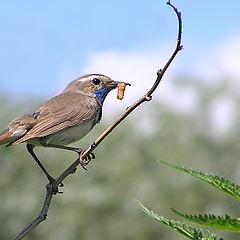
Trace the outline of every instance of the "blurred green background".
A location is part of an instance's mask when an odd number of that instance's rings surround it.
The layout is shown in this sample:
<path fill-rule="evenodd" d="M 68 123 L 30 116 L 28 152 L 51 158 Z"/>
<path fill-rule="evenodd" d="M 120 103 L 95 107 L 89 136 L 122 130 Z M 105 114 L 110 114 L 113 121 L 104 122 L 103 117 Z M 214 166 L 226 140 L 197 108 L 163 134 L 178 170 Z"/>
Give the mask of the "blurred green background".
<path fill-rule="evenodd" d="M 238 183 L 240 179 L 240 166 L 239 162 L 240 146 L 240 137 L 239 130 L 240 116 L 239 112 L 240 94 L 230 83 L 229 79 L 220 79 L 211 84 L 207 84 L 199 79 L 186 78 L 176 78 L 173 82 L 175 86 L 190 90 L 194 96 L 194 107 L 189 111 L 183 111 L 162 101 L 155 101 L 154 94 L 152 102 L 143 104 L 125 121 L 95 150 L 96 160 L 92 161 L 88 167 L 88 171 L 78 168 L 75 174 L 70 176 L 64 181 L 63 194 L 54 196 L 47 219 L 25 238 L 35 240 L 46 239 L 50 240 L 105 239 L 125 240 L 136 239 L 140 240 L 153 239 L 185 239 L 167 227 L 156 222 L 144 214 L 135 203 L 135 199 L 139 200 L 147 207 L 168 218 L 179 219 L 171 212 L 170 208 L 174 208 L 182 212 L 197 213 L 229 214 L 235 217 L 240 217 L 239 209 L 240 203 L 200 181 L 159 163 L 158 159 L 219 175 Z M 1 145 L 0 154 L 0 231 L 1 239 L 9 239 L 16 234 L 38 214 L 41 208 L 45 194 L 46 179 L 26 150 L 25 146 L 23 144 L 13 147 L 5 148 Z M 13 118 L 32 112 L 46 100 L 35 97 L 23 98 L 12 97 L 5 92 L 0 95 L 0 127 L 2 131 Z M 75 154 L 65 151 L 37 147 L 36 152 L 49 171 L 56 176 L 76 158 Z M 84 140 L 74 144 L 76 146 L 86 147 L 112 122 L 105 118 Z M 209 230 L 227 239 L 238 239 L 240 235 L 213 229 Z M 226 115 L 216 118 L 218 109 L 227 108 Z"/>
<path fill-rule="evenodd" d="M 152 102 L 143 104 L 107 138 L 95 151 L 97 159 L 90 164 L 87 172 L 80 168 L 64 181 L 63 194 L 54 197 L 46 221 L 40 224 L 26 239 L 43 240 L 114 239 L 118 240 L 185 239 L 179 234 L 147 217 L 135 203 L 135 199 L 139 200 L 147 207 L 168 218 L 178 219 L 171 211 L 171 207 L 183 212 L 200 213 L 229 214 L 239 218 L 239 202 L 214 189 L 210 186 L 183 173 L 170 168 L 157 161 L 162 160 L 219 175 L 239 184 L 240 178 L 239 151 L 239 128 L 240 118 L 239 113 L 240 95 L 238 90 L 240 75 L 240 31 L 239 11 L 240 1 L 188 1 L 172 0 L 176 7 L 182 12 L 183 24 L 183 40 L 184 50 L 178 55 L 173 64 L 168 70 L 160 87 L 155 93 Z M 105 74 L 119 81 L 126 81 L 131 83 L 122 102 L 116 100 L 116 92 L 110 93 L 105 103 L 102 122 L 85 138 L 73 146 L 86 147 L 128 106 L 149 88 L 156 76 L 156 71 L 165 64 L 173 50 L 176 42 L 177 20 L 171 8 L 167 6 L 165 0 L 141 1 L 58 1 L 1 1 L 0 6 L 0 53 L 0 130 L 4 130 L 12 119 L 35 111 L 45 100 L 59 92 L 72 80 L 86 73 L 100 73 Z M 0 239 L 9 239 L 16 234 L 38 214 L 43 203 L 47 181 L 26 150 L 25 145 L 6 148 L 0 145 Z M 77 156 L 70 152 L 38 147 L 35 151 L 49 171 L 55 176 L 62 172 Z M 239 235 L 210 229 L 226 239 L 240 239 Z"/>

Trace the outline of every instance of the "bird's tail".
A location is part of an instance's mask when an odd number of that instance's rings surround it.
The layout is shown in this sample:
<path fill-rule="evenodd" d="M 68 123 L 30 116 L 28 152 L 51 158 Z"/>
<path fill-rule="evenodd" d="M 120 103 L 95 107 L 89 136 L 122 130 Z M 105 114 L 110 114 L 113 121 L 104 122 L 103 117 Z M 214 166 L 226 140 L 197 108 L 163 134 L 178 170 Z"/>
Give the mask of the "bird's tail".
<path fill-rule="evenodd" d="M 32 116 L 24 116 L 22 117 L 12 121 L 9 125 L 7 129 L 1 133 L 0 134 L 0 145 L 7 144 L 7 146 L 10 146 L 11 144 L 12 143 L 18 139 L 24 136 L 28 130 L 32 128 L 36 123 L 36 119 Z"/>
<path fill-rule="evenodd" d="M 0 145 L 7 144 L 8 144 L 12 141 L 14 141 L 13 137 L 12 139 L 13 132 L 11 132 L 9 128 L 7 129 L 0 134 Z"/>

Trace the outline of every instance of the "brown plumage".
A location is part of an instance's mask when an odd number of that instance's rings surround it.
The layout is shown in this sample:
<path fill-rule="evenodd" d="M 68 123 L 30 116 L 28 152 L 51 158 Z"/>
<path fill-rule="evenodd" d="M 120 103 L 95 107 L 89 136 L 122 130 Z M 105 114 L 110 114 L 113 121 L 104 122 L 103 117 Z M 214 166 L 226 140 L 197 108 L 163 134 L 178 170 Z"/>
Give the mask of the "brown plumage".
<path fill-rule="evenodd" d="M 102 104 L 98 96 L 95 92 L 96 90 L 107 89 L 107 93 L 112 89 L 116 88 L 118 83 L 103 75 L 94 74 L 92 75 L 86 75 L 73 81 L 64 89 L 62 93 L 54 97 L 41 106 L 32 116 L 23 117 L 15 120 L 9 125 L 8 129 L 0 134 L 0 144 L 4 144 L 9 143 L 9 145 L 13 145 L 25 142 L 29 142 L 35 145 L 43 145 L 42 143 L 48 143 L 60 145 L 65 145 L 79 140 L 90 131 L 101 118 Z M 60 134 L 57 138 L 56 134 Z"/>
<path fill-rule="evenodd" d="M 115 82 L 106 76 L 98 74 L 93 74 L 89 75 L 85 75 L 69 83 L 62 93 L 49 100 L 44 104 L 32 115 L 19 118 L 11 122 L 6 130 L 0 134 L 0 144 L 6 144 L 8 146 L 26 142 L 28 151 L 32 156 L 48 178 L 51 183 L 53 179 L 43 166 L 33 151 L 34 146 L 37 145 L 48 147 L 52 147 L 74 151 L 78 153 L 81 165 L 84 167 L 87 163 L 82 160 L 80 156 L 83 150 L 79 148 L 67 147 L 66 145 L 77 141 L 84 137 L 100 120 L 102 115 L 102 106 L 105 98 L 110 91 L 118 86 L 119 82 Z M 91 160 L 90 156 L 87 162 Z"/>
<path fill-rule="evenodd" d="M 21 138 L 12 143 L 15 144 L 25 142 L 31 139 L 38 138 L 42 138 L 54 133 L 58 132 L 64 129 L 79 125 L 85 121 L 92 119 L 96 119 L 96 115 L 98 114 L 99 103 L 96 98 L 88 97 L 80 93 L 70 92 L 65 92 L 46 102 L 34 115 L 37 123 Z M 92 127 L 96 124 L 96 120 L 92 122 Z"/>
<path fill-rule="evenodd" d="M 33 127 L 37 122 L 32 116 L 23 116 L 23 117 L 13 120 L 8 126 L 8 128 L 0 134 L 0 145 L 5 144 L 9 144 L 7 143 L 13 142 L 25 135 L 27 131 Z"/>

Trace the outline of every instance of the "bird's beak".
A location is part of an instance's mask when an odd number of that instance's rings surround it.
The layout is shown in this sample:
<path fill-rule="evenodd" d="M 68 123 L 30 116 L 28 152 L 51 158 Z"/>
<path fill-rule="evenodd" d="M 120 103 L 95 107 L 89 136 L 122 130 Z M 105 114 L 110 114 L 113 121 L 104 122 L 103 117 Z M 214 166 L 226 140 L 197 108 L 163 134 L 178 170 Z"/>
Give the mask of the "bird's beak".
<path fill-rule="evenodd" d="M 132 86 L 131 85 L 130 83 L 129 83 L 117 81 L 111 81 L 107 83 L 106 82 L 106 87 L 113 89 L 114 89 L 119 85 L 117 84 L 124 83 L 126 85 Z"/>

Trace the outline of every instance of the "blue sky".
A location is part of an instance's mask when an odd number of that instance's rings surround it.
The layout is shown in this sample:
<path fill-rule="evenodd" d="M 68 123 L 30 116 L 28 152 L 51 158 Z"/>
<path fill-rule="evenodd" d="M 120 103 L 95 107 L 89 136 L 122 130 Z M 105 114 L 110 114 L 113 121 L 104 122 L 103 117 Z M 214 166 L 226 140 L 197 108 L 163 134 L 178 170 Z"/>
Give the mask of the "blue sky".
<path fill-rule="evenodd" d="M 70 81 L 88 71 L 97 71 L 103 74 L 108 74 L 107 67 L 109 60 L 112 64 L 116 59 L 116 65 L 110 67 L 118 69 L 118 60 L 124 55 L 140 55 L 144 59 L 144 54 L 149 55 L 162 50 L 164 56 L 170 53 L 175 45 L 177 21 L 173 11 L 162 0 L 142 1 L 131 0 L 113 1 L 106 0 L 100 1 L 95 0 L 85 1 L 74 0 L 64 1 L 55 0 L 49 1 L 18 1 L 0 1 L 0 27 L 1 31 L 0 46 L 0 87 L 13 93 L 27 93 L 42 95 L 50 95 L 58 91 Z M 215 53 L 230 39 L 240 34 L 240 23 L 239 12 L 240 0 L 227 1 L 187 0 L 183 1 L 175 0 L 173 2 L 182 13 L 183 21 L 183 42 L 185 50 L 181 54 L 176 61 L 176 70 L 183 73 L 188 72 L 193 62 L 198 65 L 197 60 L 201 58 L 203 62 L 209 52 L 216 48 Z M 109 52 L 112 60 L 106 57 Z M 120 68 L 119 71 L 124 72 L 125 70 Z M 154 66 L 153 72 L 158 66 Z M 97 60 L 101 65 L 96 64 Z M 124 76 L 126 79 L 127 70 Z M 121 61 L 125 61 L 123 56 Z M 128 74 L 132 76 L 134 72 Z"/>

